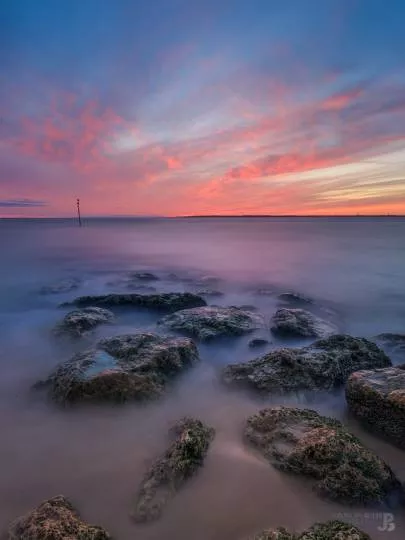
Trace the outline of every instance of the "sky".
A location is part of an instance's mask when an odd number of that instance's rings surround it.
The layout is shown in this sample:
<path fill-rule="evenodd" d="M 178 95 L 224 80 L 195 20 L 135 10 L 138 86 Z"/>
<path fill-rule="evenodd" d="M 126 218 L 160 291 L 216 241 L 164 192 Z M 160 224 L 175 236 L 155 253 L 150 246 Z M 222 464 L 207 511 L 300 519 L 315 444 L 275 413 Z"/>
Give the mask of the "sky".
<path fill-rule="evenodd" d="M 405 214 L 405 2 L 401 0 L 73 0 L 0 0 L 0 217 L 15 216 L 39 217 L 75 215 L 76 197 L 80 197 L 83 215 L 119 215 L 296 214 L 300 215 Z"/>

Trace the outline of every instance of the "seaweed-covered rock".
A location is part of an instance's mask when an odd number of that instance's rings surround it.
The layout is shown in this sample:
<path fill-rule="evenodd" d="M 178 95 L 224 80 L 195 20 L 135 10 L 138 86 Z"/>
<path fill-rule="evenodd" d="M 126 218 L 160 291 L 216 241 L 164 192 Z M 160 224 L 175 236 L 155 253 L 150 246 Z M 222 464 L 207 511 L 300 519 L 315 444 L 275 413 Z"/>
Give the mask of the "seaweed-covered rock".
<path fill-rule="evenodd" d="M 62 294 L 70 292 L 79 288 L 81 281 L 79 278 L 67 278 L 49 285 L 44 286 L 40 288 L 40 293 L 44 295 L 58 294 Z"/>
<path fill-rule="evenodd" d="M 69 501 L 69 500 L 60 495 L 45 501 L 34 510 L 24 516 L 19 518 L 10 525 L 8 532 L 8 540 L 109 540 L 111 537 L 104 529 L 98 526 L 88 524 L 82 521 L 78 513 Z"/>
<path fill-rule="evenodd" d="M 329 336 L 338 332 L 337 327 L 333 324 L 316 316 L 305 310 L 297 308 L 280 308 L 275 314 L 272 319 L 271 331 L 275 334 L 285 337 L 315 337 L 320 338 Z"/>
<path fill-rule="evenodd" d="M 300 294 L 301 293 L 291 292 L 285 292 L 278 295 L 278 299 L 282 301 L 283 302 L 296 305 L 303 305 L 314 304 L 313 300 Z"/>
<path fill-rule="evenodd" d="M 71 311 L 65 316 L 61 323 L 57 325 L 54 331 L 55 335 L 68 335 L 72 337 L 80 337 L 93 330 L 99 325 L 111 323 L 114 321 L 114 315 L 111 311 L 98 307 L 89 307 L 84 309 Z"/>
<path fill-rule="evenodd" d="M 262 347 L 270 343 L 269 342 L 267 339 L 261 338 L 255 338 L 251 340 L 250 340 L 248 344 L 249 348 L 257 348 Z"/>
<path fill-rule="evenodd" d="M 169 380 L 199 360 L 198 352 L 194 343 L 189 338 L 169 338 L 147 333 L 123 335 L 101 340 L 95 348 L 76 354 L 71 359 L 57 367 L 55 371 L 43 384 L 48 387 L 53 400 L 62 404 L 80 401 L 108 401 L 123 402 L 129 400 L 142 400 L 156 397 L 162 394 Z"/>
<path fill-rule="evenodd" d="M 275 407 L 262 410 L 248 419 L 245 430 L 246 439 L 253 445 L 277 468 L 282 471 L 307 476 L 315 480 L 314 489 L 321 496 L 346 504 L 355 504 L 368 505 L 388 501 L 391 496 L 404 496 L 401 484 L 389 467 L 381 459 L 368 449 L 337 420 L 322 416 L 313 410 L 284 407 Z"/>
<path fill-rule="evenodd" d="M 390 367 L 383 369 L 358 371 L 352 374 L 346 383 L 346 397 L 350 410 L 364 425 L 405 450 L 405 370 L 397 367 Z"/>
<path fill-rule="evenodd" d="M 368 534 L 365 533 L 353 525 L 351 524 L 336 520 L 320 523 L 316 523 L 307 530 L 299 534 L 295 534 L 288 532 L 285 528 L 280 528 L 264 531 L 253 538 L 253 540 L 371 540 Z"/>
<path fill-rule="evenodd" d="M 214 436 L 214 429 L 204 425 L 201 421 L 191 418 L 184 418 L 174 426 L 171 432 L 174 440 L 162 457 L 157 460 L 146 474 L 141 484 L 136 501 L 133 517 L 138 521 L 149 521 L 159 518 L 165 507 L 169 501 L 189 478 L 194 475 L 203 464 L 206 455 L 210 444 Z"/>
<path fill-rule="evenodd" d="M 361 369 L 383 368 L 391 365 L 391 361 L 377 345 L 363 338 L 356 338 L 345 335 L 335 335 L 315 342 L 309 346 L 300 348 L 283 348 L 272 351 L 263 356 L 245 363 L 227 365 L 223 371 L 223 379 L 226 384 L 238 384 L 265 393 L 277 392 L 281 393 L 290 391 L 331 389 L 343 385 L 351 373 Z"/>
<path fill-rule="evenodd" d="M 379 345 L 391 353 L 398 355 L 405 355 L 405 334 L 391 333 L 384 333 L 377 335 L 374 339 Z"/>
<path fill-rule="evenodd" d="M 64 307 L 74 305 L 80 307 L 92 306 L 111 307 L 132 307 L 147 308 L 155 310 L 170 311 L 175 311 L 188 308 L 206 306 L 206 301 L 199 296 L 191 293 L 170 293 L 148 294 L 143 294 L 114 294 L 91 296 L 84 296 L 76 298 L 73 302 L 61 304 Z"/>
<path fill-rule="evenodd" d="M 179 331 L 187 335 L 195 337 L 203 341 L 226 336 L 239 336 L 251 332 L 255 329 L 263 326 L 263 319 L 257 314 L 234 307 L 208 306 L 181 310 L 165 317 L 158 322 L 171 330 Z"/>

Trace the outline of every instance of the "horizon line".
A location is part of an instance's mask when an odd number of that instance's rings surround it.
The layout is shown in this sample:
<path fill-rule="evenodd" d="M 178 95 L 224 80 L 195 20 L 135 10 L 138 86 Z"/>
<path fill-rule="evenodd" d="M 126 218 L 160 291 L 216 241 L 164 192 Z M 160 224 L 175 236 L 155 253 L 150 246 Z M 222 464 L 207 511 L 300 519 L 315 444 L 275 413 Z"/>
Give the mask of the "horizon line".
<path fill-rule="evenodd" d="M 160 215 L 100 215 L 82 216 L 82 220 L 101 219 L 181 219 L 202 218 L 206 219 L 213 218 L 350 218 L 374 218 L 378 217 L 383 218 L 405 218 L 405 214 L 392 214 L 388 213 L 380 214 L 361 214 L 358 213 L 354 214 L 198 214 L 170 216 Z M 59 219 L 77 221 L 78 217 L 70 216 L 0 216 L 1 220 L 5 219 L 16 220 L 51 220 Z"/>

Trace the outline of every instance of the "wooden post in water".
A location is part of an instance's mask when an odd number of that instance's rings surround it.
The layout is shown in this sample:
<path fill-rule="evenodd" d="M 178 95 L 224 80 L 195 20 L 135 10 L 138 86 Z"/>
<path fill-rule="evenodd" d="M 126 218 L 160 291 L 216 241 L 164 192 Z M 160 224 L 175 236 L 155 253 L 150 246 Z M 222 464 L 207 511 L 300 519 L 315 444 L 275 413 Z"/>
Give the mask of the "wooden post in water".
<path fill-rule="evenodd" d="M 77 198 L 77 206 L 78 218 L 80 228 L 82 226 L 80 210 L 80 200 L 81 199 Z"/>

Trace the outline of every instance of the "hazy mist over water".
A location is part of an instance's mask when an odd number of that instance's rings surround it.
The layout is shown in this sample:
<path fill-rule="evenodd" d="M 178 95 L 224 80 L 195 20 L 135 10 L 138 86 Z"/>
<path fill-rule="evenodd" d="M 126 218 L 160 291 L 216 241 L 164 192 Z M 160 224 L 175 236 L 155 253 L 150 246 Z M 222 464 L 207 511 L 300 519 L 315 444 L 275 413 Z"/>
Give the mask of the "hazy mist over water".
<path fill-rule="evenodd" d="M 119 314 L 117 325 L 100 327 L 94 334 L 74 343 L 55 339 L 50 332 L 68 310 L 58 307 L 61 302 L 86 294 L 128 291 L 121 285 L 112 285 L 130 271 L 151 271 L 161 278 L 151 284 L 159 291 L 197 291 L 194 280 L 211 274 L 220 280 L 212 287 L 225 293 L 222 297 L 206 298 L 209 304 L 233 305 L 254 304 L 268 320 L 277 308 L 277 293 L 294 290 L 317 300 L 314 308 L 335 321 L 343 332 L 367 338 L 382 332 L 405 332 L 405 218 L 181 218 L 177 219 L 87 219 L 81 229 L 74 220 L 0 220 L 0 434 L 0 527 L 3 531 L 9 521 L 39 504 L 42 500 L 61 493 L 72 499 L 86 520 L 105 526 L 116 539 L 241 540 L 269 526 L 285 526 L 299 531 L 318 520 L 337 518 L 343 511 L 354 516 L 353 521 L 376 539 L 402 540 L 405 529 L 404 518 L 395 514 L 397 529 L 389 534 L 378 530 L 379 520 L 364 517 L 364 511 L 350 509 L 323 501 L 312 494 L 309 482 L 279 473 L 242 444 L 241 431 L 246 417 L 271 401 L 260 402 L 242 392 L 229 392 L 218 382 L 218 369 L 227 363 L 248 360 L 286 343 L 271 337 L 269 329 L 260 329 L 255 335 L 199 346 L 202 363 L 184 375 L 164 399 L 149 405 L 81 407 L 61 411 L 44 400 L 44 395 L 31 392 L 31 385 L 48 374 L 55 365 L 104 336 L 155 329 L 160 315 L 134 310 Z M 217 434 L 203 470 L 169 503 L 160 521 L 148 526 L 134 525 L 129 516 L 141 478 L 155 456 L 165 451 L 169 424 L 187 414 L 195 415 L 216 428 Z M 350 419 L 351 428 L 394 469 L 401 480 L 405 481 L 404 453 L 364 432 Z M 345 419 L 347 414 L 342 393 L 313 396 L 310 406 L 321 412 Z M 77 290 L 62 294 L 40 295 L 40 288 L 72 277 L 81 280 Z M 253 337 L 266 337 L 273 342 L 266 350 L 252 351 L 246 344 Z M 276 403 L 307 404 L 305 395 L 272 400 Z M 274 295 L 256 295 L 256 289 L 272 290 Z M 363 520 L 356 522 L 356 512 Z"/>

